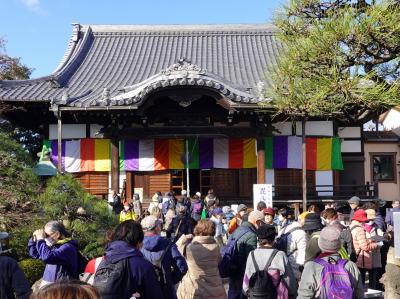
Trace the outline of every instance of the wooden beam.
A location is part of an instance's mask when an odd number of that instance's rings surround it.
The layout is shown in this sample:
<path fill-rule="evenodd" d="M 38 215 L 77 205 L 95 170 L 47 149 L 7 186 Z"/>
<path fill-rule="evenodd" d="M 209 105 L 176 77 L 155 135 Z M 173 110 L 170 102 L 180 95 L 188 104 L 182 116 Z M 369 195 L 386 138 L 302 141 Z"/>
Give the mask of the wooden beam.
<path fill-rule="evenodd" d="M 62 124 L 61 111 L 58 111 L 57 116 L 57 133 L 58 155 L 57 168 L 59 173 L 62 173 Z"/>
<path fill-rule="evenodd" d="M 260 184 L 264 184 L 266 183 L 265 176 L 265 152 L 262 139 L 257 139 L 257 183 Z"/>
<path fill-rule="evenodd" d="M 302 123 L 302 194 L 303 212 L 308 210 L 307 209 L 307 179 L 306 160 L 306 122 L 303 118 Z"/>
<path fill-rule="evenodd" d="M 111 189 L 116 192 L 119 193 L 119 141 L 115 139 L 112 139 L 111 142 Z"/>

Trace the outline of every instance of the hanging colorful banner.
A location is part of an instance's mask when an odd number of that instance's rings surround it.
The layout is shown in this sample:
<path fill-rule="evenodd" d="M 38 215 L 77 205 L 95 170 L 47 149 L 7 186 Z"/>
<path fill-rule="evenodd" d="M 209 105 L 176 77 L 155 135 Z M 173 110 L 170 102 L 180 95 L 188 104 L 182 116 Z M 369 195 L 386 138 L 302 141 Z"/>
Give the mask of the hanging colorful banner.
<path fill-rule="evenodd" d="M 188 141 L 189 169 L 204 169 L 219 168 L 230 169 L 257 168 L 256 139 L 224 138 L 189 138 Z M 185 162 L 186 156 L 186 139 L 144 139 L 142 140 L 121 140 L 119 145 L 120 153 L 120 170 L 135 171 L 148 171 L 186 168 Z M 78 140 L 62 140 L 62 168 L 68 172 L 105 171 L 111 171 L 110 146 L 110 139 L 82 139 Z M 289 168 L 302 169 L 302 145 L 301 138 L 296 136 L 275 136 L 264 139 L 265 159 L 265 165 L 267 169 L 280 168 Z M 343 169 L 340 138 L 306 138 L 306 145 L 307 157 L 306 164 L 308 170 L 336 170 Z M 57 166 L 58 154 L 57 140 L 45 140 L 43 144 L 43 151 L 50 151 L 51 161 Z"/>
<path fill-rule="evenodd" d="M 79 140 L 62 140 L 62 169 L 69 173 L 92 171 L 111 171 L 110 148 L 110 140 L 106 139 L 81 139 Z M 51 152 L 50 157 L 52 162 L 56 165 L 58 164 L 58 147 L 57 140 L 50 141 L 46 140 L 44 142 L 44 146 L 50 146 Z"/>
<path fill-rule="evenodd" d="M 120 169 L 131 171 L 147 171 L 173 169 L 182 169 L 187 167 L 184 162 L 186 158 L 185 147 L 185 140 L 181 139 L 151 139 L 147 140 L 126 140 L 120 142 Z M 256 144 L 255 139 L 194 139 L 188 139 L 189 165 L 189 169 L 231 168 L 256 168 Z"/>
<path fill-rule="evenodd" d="M 268 169 L 291 168 L 298 169 L 302 169 L 302 141 L 301 137 L 293 136 L 276 136 L 272 137 L 268 137 L 264 139 L 265 160 L 265 167 Z M 341 153 L 341 146 L 340 139 L 335 137 L 336 138 L 306 138 L 306 168 L 309 170 L 343 170 L 343 165 Z"/>

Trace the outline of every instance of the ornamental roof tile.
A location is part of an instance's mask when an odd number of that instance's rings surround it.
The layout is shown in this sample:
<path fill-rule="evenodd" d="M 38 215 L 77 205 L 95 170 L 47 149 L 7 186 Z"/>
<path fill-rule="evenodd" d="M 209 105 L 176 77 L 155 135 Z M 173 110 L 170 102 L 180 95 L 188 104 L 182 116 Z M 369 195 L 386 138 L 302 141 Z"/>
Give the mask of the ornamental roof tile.
<path fill-rule="evenodd" d="M 278 29 L 269 25 L 85 25 L 74 24 L 74 30 L 66 52 L 59 66 L 51 75 L 37 79 L 17 81 L 0 81 L 0 101 L 43 101 L 70 106 L 83 107 L 113 105 L 126 105 L 133 102 L 137 103 L 144 97 L 155 90 L 166 86 L 189 85 L 205 86 L 221 93 L 234 102 L 256 103 L 265 100 L 261 95 L 261 90 L 270 87 L 270 80 L 268 74 L 275 67 L 277 57 L 283 48 L 277 37 Z M 104 90 L 108 99 L 104 100 Z"/>

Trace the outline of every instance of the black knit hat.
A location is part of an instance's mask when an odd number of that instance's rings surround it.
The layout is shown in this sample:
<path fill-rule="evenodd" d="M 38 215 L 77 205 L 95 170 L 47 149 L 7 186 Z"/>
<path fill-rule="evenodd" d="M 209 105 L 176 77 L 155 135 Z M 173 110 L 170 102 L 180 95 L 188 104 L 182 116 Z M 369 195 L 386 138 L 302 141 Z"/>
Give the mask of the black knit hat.
<path fill-rule="evenodd" d="M 256 232 L 258 240 L 262 240 L 273 241 L 277 235 L 276 230 L 274 226 L 268 224 L 264 224 L 259 227 Z"/>
<path fill-rule="evenodd" d="M 304 220 L 304 224 L 302 228 L 305 231 L 318 231 L 322 229 L 323 227 L 319 213 L 311 213 L 307 214 Z"/>

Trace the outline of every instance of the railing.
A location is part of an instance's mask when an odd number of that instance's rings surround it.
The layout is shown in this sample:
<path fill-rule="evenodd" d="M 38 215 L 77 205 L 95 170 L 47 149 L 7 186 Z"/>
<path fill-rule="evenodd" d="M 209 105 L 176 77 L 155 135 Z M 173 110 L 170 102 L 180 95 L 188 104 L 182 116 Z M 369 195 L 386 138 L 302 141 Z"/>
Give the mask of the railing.
<path fill-rule="evenodd" d="M 365 185 L 311 185 L 307 186 L 307 202 L 336 201 L 345 201 L 353 196 L 357 196 L 364 200 L 371 200 L 378 197 L 378 184 L 371 185 L 370 183 Z M 273 200 L 276 202 L 302 202 L 302 186 L 285 186 L 281 185 L 279 186 L 273 186 Z"/>
<path fill-rule="evenodd" d="M 307 186 L 307 203 L 318 203 L 334 201 L 337 202 L 344 202 L 353 196 L 358 196 L 361 200 L 366 201 L 378 198 L 378 183 L 373 184 L 357 185 L 311 185 Z M 273 186 L 273 203 L 302 203 L 302 186 L 288 185 L 280 185 L 278 186 Z M 239 198 L 225 197 L 227 198 L 220 198 L 224 205 L 244 203 L 248 204 L 252 207 L 252 198 L 243 197 Z"/>

